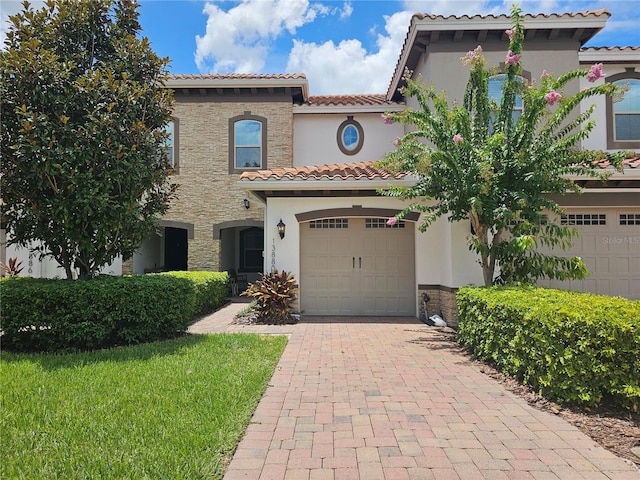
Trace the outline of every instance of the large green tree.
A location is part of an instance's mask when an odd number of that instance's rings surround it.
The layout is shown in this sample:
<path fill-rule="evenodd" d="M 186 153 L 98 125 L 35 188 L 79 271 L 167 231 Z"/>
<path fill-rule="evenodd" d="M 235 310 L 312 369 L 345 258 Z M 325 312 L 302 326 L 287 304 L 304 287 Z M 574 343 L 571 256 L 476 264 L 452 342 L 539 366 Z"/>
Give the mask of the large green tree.
<path fill-rule="evenodd" d="M 36 11 L 25 1 L 21 13 L 11 17 L 4 48 L 0 53 L 1 147 L 2 161 L 1 172 L 2 220 L 10 234 L 8 242 L 24 246 L 35 244 L 43 256 L 50 256 L 62 266 L 68 279 L 77 271 L 81 277 L 91 276 L 118 257 L 130 258 L 142 240 L 156 228 L 156 217 L 167 210 L 174 188 L 168 181 L 165 128 L 172 112 L 172 92 L 163 87 L 168 59 L 159 57 L 153 52 L 147 39 L 140 36 L 138 5 L 135 0 L 49 0 L 44 8 Z"/>
<path fill-rule="evenodd" d="M 520 75 L 524 35 L 520 8 L 514 7 L 512 11 L 513 28 L 506 31 L 510 41 L 506 57 L 501 99 L 499 103 L 489 97 L 489 79 L 497 71 L 488 69 L 480 46 L 461 59 L 471 69 L 462 105 L 448 103 L 445 94 L 414 80 L 411 72 L 406 72 L 404 94 L 417 100 L 419 108 L 382 116 L 386 122 L 396 121 L 410 126 L 409 132 L 396 140 L 397 149 L 386 156 L 381 165 L 393 171 L 413 173 L 419 180 L 410 188 L 394 187 L 382 193 L 410 201 L 409 205 L 392 223 L 410 211 L 423 211 L 422 232 L 442 215 L 452 222 L 466 220 L 472 225 L 468 246 L 479 255 L 485 285 L 518 281 L 531 282 L 544 277 L 555 279 L 583 278 L 588 274 L 583 260 L 543 252 L 569 246 L 576 229 L 557 223 L 562 210 L 548 195 L 582 191 L 579 185 L 570 179 L 576 176 L 605 179 L 608 174 L 595 166 L 592 160 L 606 158 L 619 168 L 624 153 L 588 152 L 579 149 L 580 141 L 588 136 L 595 124 L 592 118 L 593 106 L 582 112 L 576 111 L 581 101 L 599 95 L 615 95 L 621 92 L 612 83 L 603 83 L 584 89 L 573 95 L 564 95 L 563 88 L 569 83 L 583 77 L 592 82 L 603 76 L 601 64 L 592 66 L 589 70 L 568 71 L 557 78 L 545 72 L 535 84 L 524 81 Z M 520 117 L 513 116 L 517 98 L 523 102 Z"/>

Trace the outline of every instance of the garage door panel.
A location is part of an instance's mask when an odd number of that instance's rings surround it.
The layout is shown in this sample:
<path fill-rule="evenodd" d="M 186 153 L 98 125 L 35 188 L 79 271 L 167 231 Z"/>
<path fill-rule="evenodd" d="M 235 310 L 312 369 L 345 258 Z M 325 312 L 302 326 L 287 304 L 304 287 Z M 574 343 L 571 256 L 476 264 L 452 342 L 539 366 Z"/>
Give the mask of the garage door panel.
<path fill-rule="evenodd" d="M 301 266 L 300 297 L 301 307 L 307 314 L 332 315 L 415 315 L 414 229 L 412 224 L 407 222 L 403 228 L 389 228 L 386 224 L 386 219 L 377 219 L 371 222 L 361 218 L 352 218 L 333 222 L 345 226 L 340 229 L 331 229 L 319 224 L 310 229 L 308 223 L 301 223 Z"/>
<path fill-rule="evenodd" d="M 596 259 L 596 271 L 599 273 L 610 273 L 609 264 L 609 260 L 611 260 L 607 257 L 601 257 Z"/>
<path fill-rule="evenodd" d="M 616 259 L 616 270 L 622 273 L 630 273 L 631 271 L 631 259 L 629 258 L 623 257 L 619 257 L 617 258 Z"/>
<path fill-rule="evenodd" d="M 624 208 L 612 208 L 607 210 L 600 209 L 596 212 L 589 212 L 585 209 L 568 212 L 563 220 L 580 218 L 582 224 L 574 225 L 580 236 L 573 238 L 573 246 L 565 251 L 554 251 L 551 253 L 569 256 L 581 256 L 591 274 L 587 279 L 562 282 L 539 282 L 554 287 L 611 295 L 618 295 L 640 300 L 640 225 L 633 223 L 639 212 L 632 212 Z"/>

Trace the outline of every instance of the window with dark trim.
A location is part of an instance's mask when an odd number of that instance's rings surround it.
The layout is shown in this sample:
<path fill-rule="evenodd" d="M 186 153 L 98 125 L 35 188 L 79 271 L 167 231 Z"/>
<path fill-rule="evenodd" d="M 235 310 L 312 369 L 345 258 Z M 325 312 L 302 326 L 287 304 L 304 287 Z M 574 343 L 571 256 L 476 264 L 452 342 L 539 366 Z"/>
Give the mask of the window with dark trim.
<path fill-rule="evenodd" d="M 388 224 L 388 219 L 384 218 L 365 218 L 365 229 L 392 229 L 390 228 L 398 229 L 405 229 L 405 221 L 399 221 L 392 225 Z"/>
<path fill-rule="evenodd" d="M 353 116 L 347 116 L 347 119 L 339 125 L 337 132 L 337 144 L 342 153 L 346 155 L 356 155 L 361 149 L 364 142 L 364 131 L 360 123 L 353 119 Z"/>
<path fill-rule="evenodd" d="M 619 214 L 619 225 L 623 226 L 628 225 L 640 225 L 640 213 L 635 214 L 631 213 L 632 214 Z"/>
<path fill-rule="evenodd" d="M 178 170 L 178 118 L 172 117 L 165 127 L 165 131 L 168 135 L 163 144 L 163 149 L 166 154 L 167 160 L 167 165 L 170 169 L 174 169 L 172 173 L 177 174 Z"/>
<path fill-rule="evenodd" d="M 344 229 L 348 228 L 348 218 L 326 218 L 328 219 L 313 220 L 309 222 L 309 229 Z"/>
<path fill-rule="evenodd" d="M 503 94 L 503 85 L 507 77 L 507 74 L 498 74 L 490 77 L 488 84 L 488 91 L 489 101 L 494 100 L 499 107 L 501 103 Z M 516 123 L 522 114 L 523 108 L 523 103 L 521 95 L 516 95 L 515 103 L 512 115 L 513 122 Z M 521 82 L 525 79 L 522 77 L 516 77 L 518 82 Z M 491 124 L 494 122 L 493 113 L 491 116 Z M 489 131 L 493 131 L 493 127 L 492 124 Z"/>
<path fill-rule="evenodd" d="M 262 228 L 254 227 L 253 227 L 240 231 L 240 272 L 261 272 L 263 268 L 263 257 L 264 233 Z"/>
<path fill-rule="evenodd" d="M 253 115 L 248 110 L 244 114 L 229 119 L 229 173 L 239 173 L 250 170 L 267 169 L 267 119 L 259 116 Z"/>
<path fill-rule="evenodd" d="M 626 86 L 627 90 L 621 99 L 613 99 L 609 96 L 606 97 L 607 133 L 607 148 L 613 149 L 640 148 L 640 72 L 637 72 L 633 69 L 627 69 L 627 72 L 612 75 L 604 80 L 608 83 L 614 83 L 621 86 Z"/>
<path fill-rule="evenodd" d="M 571 214 L 561 215 L 561 225 L 581 226 L 580 225 L 602 226 L 606 225 L 606 214 L 590 213 L 569 213 Z"/>

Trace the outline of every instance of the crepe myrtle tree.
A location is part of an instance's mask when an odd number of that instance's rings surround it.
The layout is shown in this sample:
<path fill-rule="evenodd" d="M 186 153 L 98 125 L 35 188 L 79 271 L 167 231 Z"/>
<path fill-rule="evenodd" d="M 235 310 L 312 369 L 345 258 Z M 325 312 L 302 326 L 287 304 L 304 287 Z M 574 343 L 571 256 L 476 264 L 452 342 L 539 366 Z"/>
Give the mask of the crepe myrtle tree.
<path fill-rule="evenodd" d="M 163 87 L 168 59 L 158 57 L 151 49 L 148 39 L 141 37 L 136 0 L 49 0 L 43 9 L 35 11 L 24 1 L 22 12 L 10 17 L 4 48 L 0 53 L 1 146 L 2 164 L 1 189 L 3 222 L 10 234 L 9 243 L 26 246 L 36 241 L 41 256 L 50 256 L 64 268 L 67 278 L 92 276 L 117 257 L 130 258 L 142 240 L 154 230 L 156 216 L 166 211 L 175 188 L 168 183 L 167 157 L 164 146 L 167 135 L 164 130 L 172 112 L 172 92 Z"/>
<path fill-rule="evenodd" d="M 576 233 L 575 228 L 558 224 L 550 214 L 561 215 L 562 209 L 547 195 L 582 191 L 570 178 L 576 175 L 604 180 L 610 173 L 597 168 L 593 160 L 606 158 L 619 169 L 625 153 L 579 151 L 579 142 L 588 136 L 596 123 L 591 118 L 594 106 L 580 113 L 575 112 L 581 101 L 599 95 L 618 95 L 622 93 L 615 85 L 608 83 L 591 86 L 573 95 L 563 94 L 563 87 L 585 76 L 591 83 L 604 76 L 601 63 L 586 70 L 569 71 L 556 78 L 545 71 L 538 82 L 528 83 L 521 78 L 524 32 L 520 9 L 514 5 L 511 15 L 513 28 L 507 30 L 509 49 L 505 59 L 505 74 L 500 103 L 489 98 L 489 77 L 496 72 L 488 69 L 480 46 L 460 59 L 471 68 L 462 106 L 448 104 L 445 95 L 425 86 L 406 72 L 403 93 L 416 99 L 420 108 L 382 115 L 385 123 L 398 122 L 413 127 L 393 144 L 398 148 L 385 156 L 380 165 L 392 171 L 413 173 L 418 179 L 413 187 L 393 186 L 381 193 L 410 201 L 406 209 L 387 223 L 393 224 L 410 211 L 424 212 L 420 228 L 421 232 L 443 215 L 451 222 L 470 220 L 469 248 L 478 254 L 485 285 L 500 283 L 531 282 L 544 277 L 554 279 L 582 279 L 589 273 L 580 257 L 571 258 L 543 253 L 538 246 L 567 248 Z M 517 96 L 522 99 L 522 112 L 518 119 L 513 114 Z"/>

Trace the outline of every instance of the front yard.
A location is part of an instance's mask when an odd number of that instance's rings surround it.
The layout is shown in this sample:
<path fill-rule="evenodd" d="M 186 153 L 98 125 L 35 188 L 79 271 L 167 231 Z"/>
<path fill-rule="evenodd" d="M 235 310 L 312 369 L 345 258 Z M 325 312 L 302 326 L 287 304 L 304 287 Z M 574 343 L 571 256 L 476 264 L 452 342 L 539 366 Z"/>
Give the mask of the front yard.
<path fill-rule="evenodd" d="M 174 340 L 80 354 L 50 355 L 20 355 L 1 353 L 0 396 L 1 408 L 0 479 L 76 479 L 99 478 L 171 479 L 220 478 L 272 374 L 286 344 L 286 338 L 239 334 L 222 334 L 207 336 L 188 336 Z"/>

